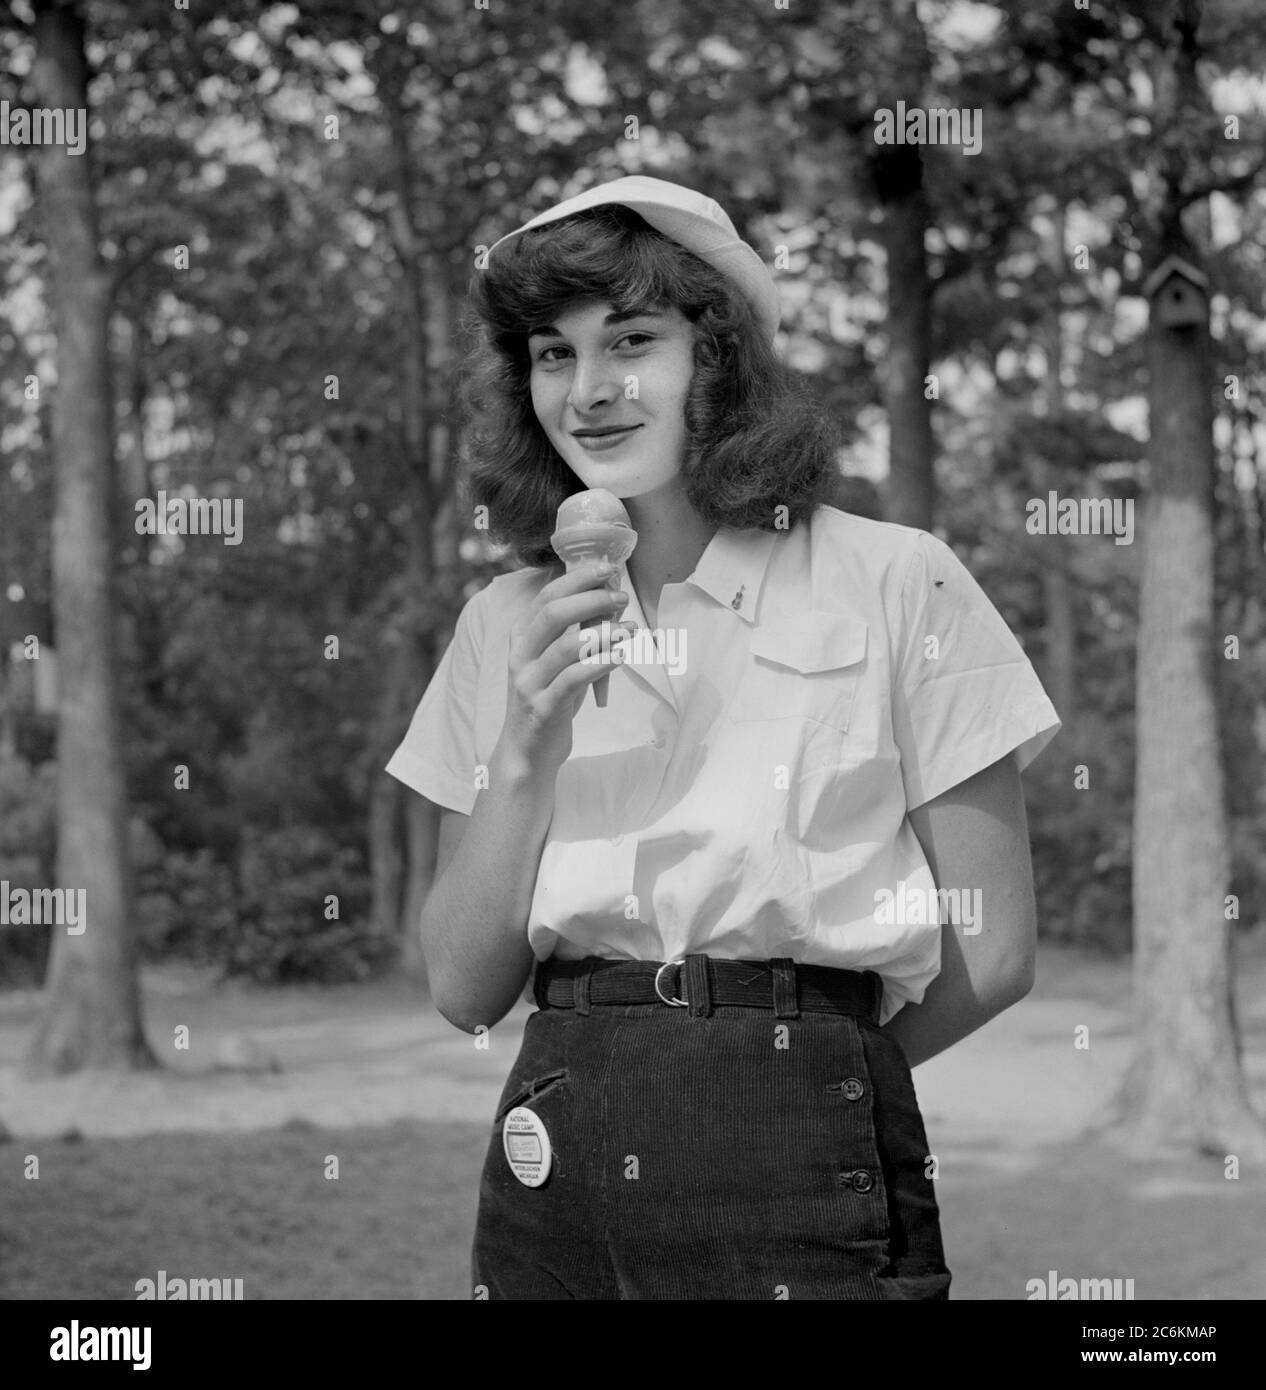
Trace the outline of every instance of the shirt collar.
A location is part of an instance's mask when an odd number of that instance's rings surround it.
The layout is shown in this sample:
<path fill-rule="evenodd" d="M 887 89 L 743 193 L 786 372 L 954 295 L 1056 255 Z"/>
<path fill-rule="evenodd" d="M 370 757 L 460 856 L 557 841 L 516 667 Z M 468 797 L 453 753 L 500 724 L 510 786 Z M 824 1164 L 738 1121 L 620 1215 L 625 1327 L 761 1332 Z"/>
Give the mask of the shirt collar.
<path fill-rule="evenodd" d="M 689 580 L 719 603 L 733 610 L 750 625 L 754 624 L 761 590 L 775 545 L 783 533 L 753 529 L 737 529 L 723 526 L 719 528 L 709 543 Z"/>

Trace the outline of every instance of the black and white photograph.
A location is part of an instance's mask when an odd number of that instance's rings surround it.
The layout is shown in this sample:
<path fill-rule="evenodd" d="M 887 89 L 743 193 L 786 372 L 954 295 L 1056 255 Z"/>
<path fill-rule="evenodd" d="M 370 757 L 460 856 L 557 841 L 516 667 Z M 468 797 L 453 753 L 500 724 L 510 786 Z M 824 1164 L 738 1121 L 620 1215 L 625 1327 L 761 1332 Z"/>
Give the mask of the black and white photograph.
<path fill-rule="evenodd" d="M 177 1375 L 218 1367 L 244 1329 L 286 1328 L 296 1371 L 329 1369 L 304 1313 L 161 1311 L 159 1302 L 331 1303 L 329 1338 L 415 1338 L 418 1301 L 964 1301 L 984 1306 L 875 1324 L 936 1366 L 934 1337 L 1013 1338 L 1056 1375 L 1096 1362 L 1248 1364 L 1245 1305 L 1266 1298 L 1266 8 L 1265 0 L 7 0 L 0 4 L 0 1281 L 27 1370 L 76 1361 Z"/>

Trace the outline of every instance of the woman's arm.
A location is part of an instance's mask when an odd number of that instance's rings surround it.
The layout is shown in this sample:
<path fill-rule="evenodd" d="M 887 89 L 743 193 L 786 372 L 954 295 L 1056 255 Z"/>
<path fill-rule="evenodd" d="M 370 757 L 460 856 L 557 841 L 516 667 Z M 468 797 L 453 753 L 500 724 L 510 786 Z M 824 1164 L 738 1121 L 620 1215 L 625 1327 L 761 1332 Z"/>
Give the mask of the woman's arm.
<path fill-rule="evenodd" d="M 451 1024 L 471 1033 L 481 1024 L 491 1028 L 510 1010 L 527 982 L 534 957 L 525 932 L 538 865 L 554 809 L 554 771 L 534 771 L 525 761 L 499 747 L 489 766 L 489 788 L 481 792 L 469 817 L 449 810 L 442 815 L 434 884 L 422 913 L 421 930 L 432 1002 Z"/>
<path fill-rule="evenodd" d="M 615 567 L 588 564 L 564 573 L 543 586 L 511 630 L 508 655 L 506 713 L 501 734 L 489 758 L 487 788 L 480 791 L 454 851 L 459 822 L 446 817 L 435 881 L 421 913 L 420 932 L 433 1005 L 454 1025 L 468 1032 L 495 1025 L 512 1008 L 530 974 L 534 955 L 528 941 L 528 921 L 541 857 L 553 815 L 556 777 L 572 751 L 572 722 L 591 684 L 609 672 L 621 657 L 614 647 L 616 632 L 607 622 L 597 658 L 591 658 L 577 626 L 615 618 L 628 595 L 615 596 L 604 586 Z"/>
<path fill-rule="evenodd" d="M 911 1068 L 941 1052 L 1025 996 L 1033 985 L 1036 939 L 1036 909 L 1025 811 L 1019 773 L 1011 754 L 908 814 L 910 822 L 921 844 L 939 889 L 981 890 L 982 921 L 965 934 L 963 923 L 942 925 L 941 970 L 919 1004 L 906 1004 L 883 1028 L 901 1044 Z"/>

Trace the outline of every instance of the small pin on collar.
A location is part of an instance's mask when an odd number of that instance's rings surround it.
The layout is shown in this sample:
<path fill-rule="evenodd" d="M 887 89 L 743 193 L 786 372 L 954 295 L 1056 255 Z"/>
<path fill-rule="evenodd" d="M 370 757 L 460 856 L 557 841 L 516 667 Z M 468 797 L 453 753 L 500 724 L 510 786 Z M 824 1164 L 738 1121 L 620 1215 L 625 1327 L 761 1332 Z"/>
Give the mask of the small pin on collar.
<path fill-rule="evenodd" d="M 741 585 L 739 589 L 731 601 L 731 605 L 732 609 L 737 610 L 742 606 L 745 585 Z"/>

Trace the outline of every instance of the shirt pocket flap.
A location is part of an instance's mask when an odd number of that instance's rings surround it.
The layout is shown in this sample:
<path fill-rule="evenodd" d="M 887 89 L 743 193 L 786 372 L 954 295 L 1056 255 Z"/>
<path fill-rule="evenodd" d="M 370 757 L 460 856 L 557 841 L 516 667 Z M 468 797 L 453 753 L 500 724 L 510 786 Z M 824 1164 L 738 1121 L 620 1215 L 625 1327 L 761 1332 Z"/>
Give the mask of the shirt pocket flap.
<path fill-rule="evenodd" d="M 769 626 L 757 628 L 751 637 L 750 650 L 752 655 L 804 673 L 813 673 L 847 667 L 863 660 L 866 654 L 868 627 L 864 621 L 845 615 L 816 610 L 801 615 L 775 618 Z"/>

